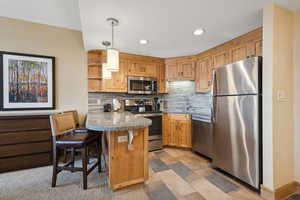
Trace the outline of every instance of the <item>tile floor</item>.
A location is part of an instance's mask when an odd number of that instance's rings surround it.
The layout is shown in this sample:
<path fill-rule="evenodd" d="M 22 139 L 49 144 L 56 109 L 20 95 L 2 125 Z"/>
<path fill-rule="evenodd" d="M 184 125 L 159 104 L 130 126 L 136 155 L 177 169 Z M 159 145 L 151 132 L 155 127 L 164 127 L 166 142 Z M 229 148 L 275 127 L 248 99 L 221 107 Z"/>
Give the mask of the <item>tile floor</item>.
<path fill-rule="evenodd" d="M 53 200 L 75 200 L 79 199 L 90 200 L 262 200 L 258 194 L 250 190 L 236 181 L 211 168 L 209 161 L 200 156 L 188 151 L 171 148 L 167 148 L 163 150 L 149 153 L 150 176 L 146 184 L 140 184 L 121 190 L 113 192 L 108 187 L 105 172 L 99 175 L 96 169 L 88 176 L 88 190 L 82 190 L 81 173 L 62 172 L 58 175 L 57 188 L 51 188 L 52 166 L 45 167 L 0 174 L 0 200 L 42 200 L 46 199 Z M 293 195 L 287 200 L 300 200 L 300 195 Z"/>
<path fill-rule="evenodd" d="M 178 199 L 183 200 L 188 199 L 211 200 L 261 200 L 260 196 L 234 180 L 211 168 L 210 162 L 202 157 L 190 151 L 188 151 L 170 148 L 163 149 L 165 150 L 150 153 L 150 178 L 144 188 L 145 191 L 150 200 L 164 199 L 165 200 L 173 200 Z"/>

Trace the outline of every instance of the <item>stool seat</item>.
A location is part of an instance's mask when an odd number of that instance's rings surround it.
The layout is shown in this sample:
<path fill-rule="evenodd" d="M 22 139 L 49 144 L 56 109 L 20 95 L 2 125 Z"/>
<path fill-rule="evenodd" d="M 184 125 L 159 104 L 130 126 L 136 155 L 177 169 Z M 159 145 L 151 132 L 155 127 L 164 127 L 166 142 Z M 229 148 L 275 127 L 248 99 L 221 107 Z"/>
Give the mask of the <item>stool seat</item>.
<path fill-rule="evenodd" d="M 96 140 L 95 139 L 100 136 L 94 133 L 87 132 L 85 133 L 73 133 L 62 135 L 61 136 L 57 138 L 56 143 L 58 147 L 66 147 L 71 146 L 69 147 L 74 147 L 76 146 L 78 148 L 82 146 L 92 140 Z"/>

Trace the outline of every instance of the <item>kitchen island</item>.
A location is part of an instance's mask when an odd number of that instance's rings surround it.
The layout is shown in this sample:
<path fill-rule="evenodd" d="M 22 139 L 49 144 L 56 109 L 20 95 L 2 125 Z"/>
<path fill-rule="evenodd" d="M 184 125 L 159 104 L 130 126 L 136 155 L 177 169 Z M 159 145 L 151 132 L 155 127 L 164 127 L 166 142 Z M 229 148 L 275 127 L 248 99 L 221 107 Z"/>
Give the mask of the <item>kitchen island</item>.
<path fill-rule="evenodd" d="M 88 113 L 86 124 L 87 129 L 95 131 L 103 131 L 104 135 L 103 139 L 108 142 L 106 150 L 108 155 L 108 159 L 107 163 L 108 167 L 108 179 L 110 188 L 114 190 L 123 188 L 135 184 L 145 182 L 148 178 L 148 127 L 152 124 L 151 120 L 142 117 L 138 117 L 128 112 L 99 112 L 95 113 Z"/>

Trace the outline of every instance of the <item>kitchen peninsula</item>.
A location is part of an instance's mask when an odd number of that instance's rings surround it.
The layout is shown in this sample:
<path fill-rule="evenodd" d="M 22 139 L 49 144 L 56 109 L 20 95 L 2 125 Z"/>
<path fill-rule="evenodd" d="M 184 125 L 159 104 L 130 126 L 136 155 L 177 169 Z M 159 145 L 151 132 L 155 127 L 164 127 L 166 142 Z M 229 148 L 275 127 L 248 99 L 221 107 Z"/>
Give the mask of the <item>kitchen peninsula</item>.
<path fill-rule="evenodd" d="M 107 166 L 108 166 L 109 185 L 113 190 L 118 189 L 135 184 L 145 182 L 148 178 L 148 127 L 152 124 L 151 120 L 141 117 L 136 116 L 128 112 L 99 112 L 95 113 L 89 113 L 87 117 L 86 127 L 90 130 L 99 131 L 103 131 L 104 135 L 107 140 L 108 160 Z"/>

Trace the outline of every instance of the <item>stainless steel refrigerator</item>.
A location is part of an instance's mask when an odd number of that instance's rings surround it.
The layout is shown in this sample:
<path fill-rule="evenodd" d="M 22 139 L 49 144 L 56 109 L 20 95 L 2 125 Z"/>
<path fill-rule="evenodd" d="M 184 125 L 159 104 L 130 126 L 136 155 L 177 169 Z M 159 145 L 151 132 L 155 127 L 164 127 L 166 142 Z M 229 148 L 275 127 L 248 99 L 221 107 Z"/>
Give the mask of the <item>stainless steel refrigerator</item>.
<path fill-rule="evenodd" d="M 262 104 L 262 57 L 254 57 L 218 68 L 214 71 L 213 110 L 214 131 L 213 146 L 213 166 L 218 168 L 234 176 L 255 188 L 259 189 L 262 179 L 261 145 L 262 139 L 261 140 L 262 128 L 261 130 L 262 116 L 261 112 Z"/>

